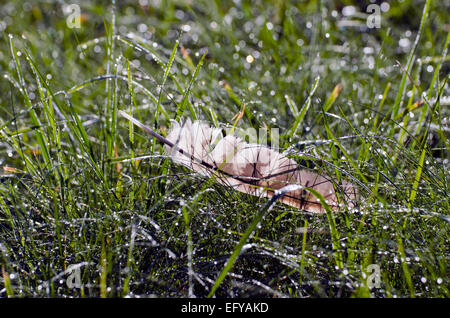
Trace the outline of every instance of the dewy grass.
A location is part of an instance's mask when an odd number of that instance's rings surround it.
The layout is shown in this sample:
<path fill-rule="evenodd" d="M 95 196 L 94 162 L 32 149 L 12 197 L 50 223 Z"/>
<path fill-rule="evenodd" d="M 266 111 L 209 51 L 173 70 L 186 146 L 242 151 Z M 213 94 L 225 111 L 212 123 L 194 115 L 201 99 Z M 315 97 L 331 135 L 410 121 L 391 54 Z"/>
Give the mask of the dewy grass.
<path fill-rule="evenodd" d="M 81 28 L 70 28 L 60 3 L 36 0 L 31 7 L 18 1 L 0 4 L 0 213 L 0 297 L 449 297 L 448 253 L 449 239 L 449 106 L 448 11 L 445 2 L 409 0 L 389 4 L 388 11 L 381 11 L 381 28 L 369 28 L 360 13 L 368 13 L 354 1 L 347 2 L 345 12 L 332 1 L 302 2 L 241 1 L 239 7 L 233 3 L 203 0 L 191 2 L 173 1 L 150 2 L 145 6 L 126 0 L 103 6 L 98 1 L 81 5 Z M 247 196 L 171 162 L 160 144 L 117 115 L 121 111 L 131 114 L 164 137 L 174 120 L 199 119 L 221 128 L 280 129 L 280 147 L 302 167 L 329 175 L 333 181 L 346 180 L 359 186 L 358 203 L 353 209 L 343 204 L 339 213 L 310 214 L 269 199 Z"/>

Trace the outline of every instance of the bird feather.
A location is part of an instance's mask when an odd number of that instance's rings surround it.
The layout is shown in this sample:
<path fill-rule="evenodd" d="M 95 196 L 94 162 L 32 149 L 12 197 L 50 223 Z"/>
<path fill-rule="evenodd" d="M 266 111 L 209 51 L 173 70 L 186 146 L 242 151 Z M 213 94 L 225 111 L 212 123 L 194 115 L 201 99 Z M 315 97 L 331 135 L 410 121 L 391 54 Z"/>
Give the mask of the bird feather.
<path fill-rule="evenodd" d="M 279 199 L 283 203 L 299 209 L 315 213 L 321 213 L 326 212 L 320 201 L 307 188 L 313 189 L 321 194 L 333 211 L 338 211 L 341 203 L 350 207 L 354 206 L 357 193 L 357 188 L 352 184 L 344 181 L 339 185 L 333 183 L 330 177 L 299 167 L 296 161 L 267 146 L 246 142 L 237 136 L 231 135 L 222 136 L 222 129 L 211 127 L 204 122 L 187 120 L 182 124 L 174 122 L 165 139 L 162 136 L 121 110 L 120 114 L 151 135 L 164 143 L 166 152 L 175 163 L 182 165 L 206 177 L 214 176 L 219 183 L 229 186 L 238 191 L 255 196 L 264 196 L 270 198 L 274 196 L 275 191 L 291 184 L 301 185 Z M 335 188 L 339 190 L 340 196 L 337 195 Z"/>

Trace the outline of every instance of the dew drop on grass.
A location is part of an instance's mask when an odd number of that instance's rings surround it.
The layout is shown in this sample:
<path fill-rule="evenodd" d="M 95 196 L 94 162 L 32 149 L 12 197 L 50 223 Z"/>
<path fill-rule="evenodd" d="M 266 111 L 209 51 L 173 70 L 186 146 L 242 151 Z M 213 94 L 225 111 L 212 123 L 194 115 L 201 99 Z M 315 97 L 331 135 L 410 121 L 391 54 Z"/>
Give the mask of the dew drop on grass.
<path fill-rule="evenodd" d="M 210 23 L 210 28 L 214 30 L 217 29 L 218 25 L 217 22 L 213 21 Z"/>
<path fill-rule="evenodd" d="M 139 24 L 137 28 L 138 30 L 138 32 L 143 33 L 147 31 L 148 29 L 147 25 L 143 23 Z"/>
<path fill-rule="evenodd" d="M 257 83 L 253 81 L 251 81 L 248 85 L 248 90 L 250 91 L 254 89 L 256 86 L 257 88 Z"/>
<path fill-rule="evenodd" d="M 403 38 L 399 40 L 399 46 L 403 48 L 408 48 L 410 45 L 410 40 L 407 38 Z"/>
<path fill-rule="evenodd" d="M 342 14 L 345 16 L 350 16 L 355 14 L 356 12 L 356 8 L 353 6 L 345 6 L 342 10 Z"/>
<path fill-rule="evenodd" d="M 381 3 L 380 7 L 382 12 L 386 12 L 389 11 L 390 7 L 389 3 L 388 2 L 384 2 L 382 3 Z"/>

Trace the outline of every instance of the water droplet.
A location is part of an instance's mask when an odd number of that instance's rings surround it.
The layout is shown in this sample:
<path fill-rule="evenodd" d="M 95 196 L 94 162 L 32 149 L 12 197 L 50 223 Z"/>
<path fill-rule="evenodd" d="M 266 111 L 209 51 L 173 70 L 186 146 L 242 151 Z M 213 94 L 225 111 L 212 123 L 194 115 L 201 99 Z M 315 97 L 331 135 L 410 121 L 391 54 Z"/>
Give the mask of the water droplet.
<path fill-rule="evenodd" d="M 355 14 L 356 12 L 356 8 L 353 6 L 345 6 L 342 10 L 342 14 L 345 16 L 350 16 Z"/>
<path fill-rule="evenodd" d="M 138 32 L 143 33 L 147 31 L 148 30 L 148 26 L 146 24 L 142 23 L 140 23 L 137 27 Z"/>
<path fill-rule="evenodd" d="M 181 30 L 182 28 L 182 31 L 186 32 L 190 32 L 191 30 L 191 26 L 187 24 L 183 25 L 182 24 Z"/>
<path fill-rule="evenodd" d="M 382 12 L 386 12 L 389 11 L 390 7 L 389 3 L 387 2 L 383 2 L 380 6 Z"/>
<path fill-rule="evenodd" d="M 182 20 L 184 18 L 185 14 L 182 10 L 176 10 L 175 13 L 175 17 L 180 20 Z"/>
<path fill-rule="evenodd" d="M 407 38 L 403 38 L 399 40 L 399 45 L 403 48 L 408 48 L 410 45 L 410 40 Z"/>

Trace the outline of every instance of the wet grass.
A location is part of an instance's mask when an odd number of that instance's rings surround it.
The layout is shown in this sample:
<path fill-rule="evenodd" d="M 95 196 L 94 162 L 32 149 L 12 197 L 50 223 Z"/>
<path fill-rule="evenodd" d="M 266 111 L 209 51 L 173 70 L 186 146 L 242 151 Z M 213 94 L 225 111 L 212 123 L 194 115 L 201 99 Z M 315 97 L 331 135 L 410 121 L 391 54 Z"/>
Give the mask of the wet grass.
<path fill-rule="evenodd" d="M 382 11 L 380 28 L 367 28 L 366 6 L 354 4 L 355 15 L 343 15 L 353 10 L 336 1 L 288 2 L 250 1 L 152 1 L 82 4 L 81 28 L 68 28 L 65 11 L 58 1 L 12 1 L 0 5 L 0 71 L 3 77 L 0 82 L 0 297 L 25 297 L 209 297 L 448 297 L 449 221 L 449 46 L 448 4 L 438 1 L 389 1 L 389 11 Z M 263 199 L 241 194 L 172 163 L 164 154 L 162 145 L 118 116 L 119 109 L 128 112 L 163 135 L 171 125 L 170 119 L 198 118 L 220 127 L 235 124 L 234 116 L 244 108 L 244 115 L 237 125 L 241 128 L 280 128 L 280 145 L 304 166 L 359 184 L 358 206 L 333 214 L 314 215 Z"/>

